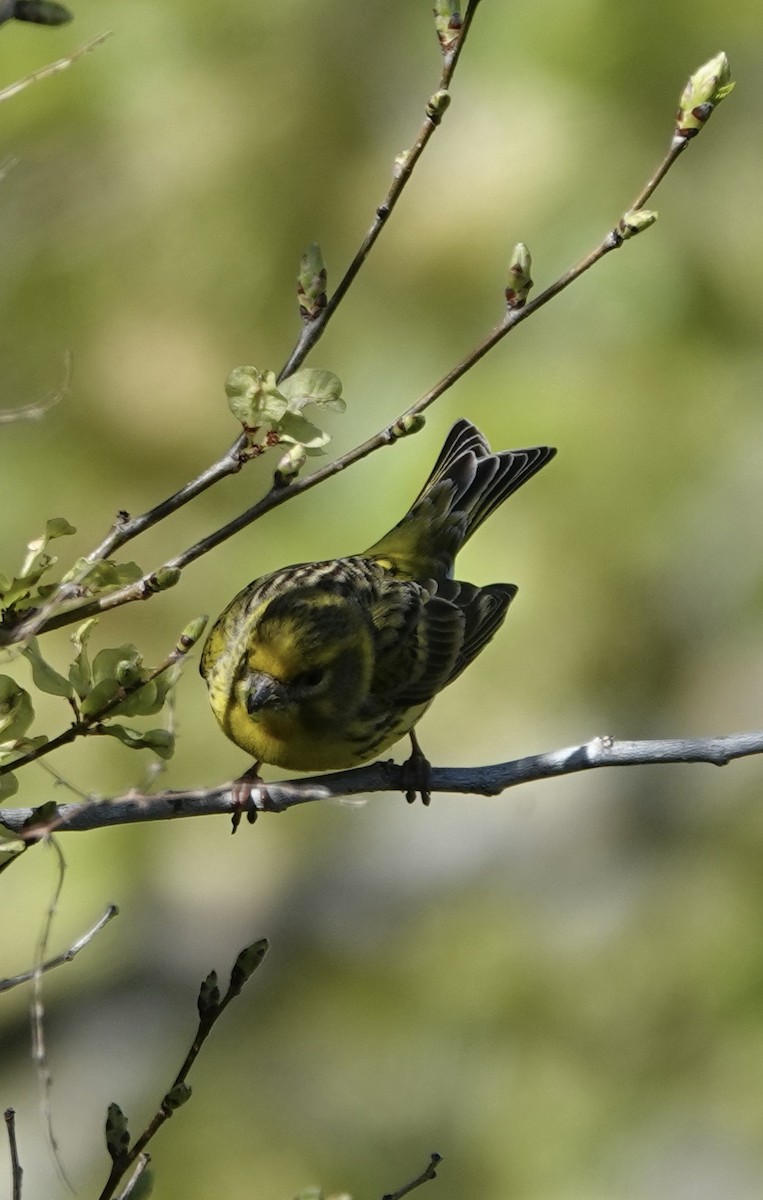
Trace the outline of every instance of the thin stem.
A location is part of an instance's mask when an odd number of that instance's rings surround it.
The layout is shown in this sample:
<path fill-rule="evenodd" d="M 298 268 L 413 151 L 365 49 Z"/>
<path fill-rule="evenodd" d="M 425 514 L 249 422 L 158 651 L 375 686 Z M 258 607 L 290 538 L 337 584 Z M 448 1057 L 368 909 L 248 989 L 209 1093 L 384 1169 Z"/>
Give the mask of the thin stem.
<path fill-rule="evenodd" d="M 15 987 L 31 981 L 39 975 L 66 963 L 71 962 L 82 949 L 87 946 L 106 924 L 118 914 L 118 907 L 112 904 L 92 927 L 82 935 L 65 951 L 41 964 L 40 966 L 16 976 L 0 980 L 0 994 Z"/>
<path fill-rule="evenodd" d="M 21 1200 L 23 1171 L 19 1160 L 15 1124 L 15 1110 L 11 1108 L 6 1108 L 4 1115 L 8 1135 L 12 1175 L 12 1200 Z"/>
<path fill-rule="evenodd" d="M 67 69 L 82 57 L 98 47 L 111 35 L 111 31 L 106 31 L 92 39 L 70 55 L 49 64 L 35 71 L 0 91 L 0 102 L 7 100 L 38 81 Z"/>
<path fill-rule="evenodd" d="M 295 372 L 318 341 L 369 255 L 371 250 L 388 221 L 420 158 L 440 123 L 440 117 L 428 109 L 425 119 L 413 144 L 399 161 L 387 194 L 376 209 L 373 220 L 345 274 L 325 306 L 316 317 L 305 323 L 295 346 L 278 376 L 278 382 Z M 448 91 L 479 1 L 471 0 L 454 51 L 443 56 L 443 67 L 437 91 Z"/>
<path fill-rule="evenodd" d="M 430 1161 L 427 1166 L 416 1178 L 395 1191 L 384 1195 L 381 1200 L 402 1200 L 402 1198 L 426 1182 L 435 1179 L 437 1174 L 436 1168 L 442 1161 L 442 1157 L 439 1153 L 435 1152 L 430 1155 Z"/>

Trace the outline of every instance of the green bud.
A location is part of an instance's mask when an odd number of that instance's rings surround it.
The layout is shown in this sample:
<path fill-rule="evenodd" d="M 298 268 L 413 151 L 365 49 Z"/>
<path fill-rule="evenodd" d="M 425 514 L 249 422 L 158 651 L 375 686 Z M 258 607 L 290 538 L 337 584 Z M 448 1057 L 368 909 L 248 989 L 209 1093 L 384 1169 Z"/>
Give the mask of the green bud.
<path fill-rule="evenodd" d="M 201 1019 L 207 1018 L 215 1012 L 220 1002 L 220 992 L 216 971 L 211 971 L 201 985 L 197 1002 L 198 1013 Z"/>
<path fill-rule="evenodd" d="M 177 584 L 181 576 L 181 570 L 173 566 L 163 566 L 156 571 L 151 578 L 150 586 L 152 591 L 157 592 L 167 590 Z"/>
<path fill-rule="evenodd" d="M 455 47 L 458 41 L 463 22 L 460 10 L 459 0 L 435 0 L 433 11 L 434 15 L 436 32 L 443 54 L 449 54 Z"/>
<path fill-rule="evenodd" d="M 623 239 L 627 240 L 654 224 L 659 214 L 654 210 L 637 209 L 639 210 L 628 210 L 622 217 L 618 225 L 618 229 Z"/>
<path fill-rule="evenodd" d="M 162 1108 L 168 1115 L 175 1111 L 187 1102 L 190 1098 L 192 1094 L 192 1090 L 190 1086 L 184 1083 L 178 1083 L 166 1094 L 162 1102 Z"/>
<path fill-rule="evenodd" d="M 531 255 L 527 246 L 523 243 L 518 243 L 514 248 L 508 271 L 508 281 L 505 293 L 507 307 L 513 310 L 523 308 L 526 303 L 529 292 L 534 284 L 530 274 L 532 266 Z"/>
<path fill-rule="evenodd" d="M 417 433 L 424 428 L 427 419 L 423 413 L 407 414 L 398 419 L 390 428 L 390 434 L 393 439 L 397 439 Z"/>
<path fill-rule="evenodd" d="M 235 994 L 239 993 L 244 985 L 254 972 L 261 964 L 269 948 L 269 941 L 263 937 L 242 950 L 237 957 L 231 972 L 230 983 L 230 991 Z"/>
<path fill-rule="evenodd" d="M 201 636 L 206 626 L 208 619 L 207 615 L 202 615 L 195 618 L 185 627 L 179 638 L 175 648 L 178 653 L 186 653 L 194 646 Z"/>
<path fill-rule="evenodd" d="M 687 82 L 681 97 L 676 122 L 676 133 L 678 137 L 687 138 L 694 137 L 707 121 L 717 105 L 730 93 L 735 85 L 731 78 L 730 66 L 725 52 L 720 52 L 696 71 Z"/>
<path fill-rule="evenodd" d="M 280 460 L 274 473 L 274 487 L 284 487 L 296 479 L 307 459 L 307 453 L 302 443 L 294 443 L 286 452 Z"/>
<path fill-rule="evenodd" d="M 434 125 L 439 125 L 445 112 L 449 105 L 451 100 L 450 93 L 444 89 L 440 89 L 431 96 L 426 107 L 426 116 L 431 120 Z"/>
<path fill-rule="evenodd" d="M 128 1150 L 130 1138 L 126 1117 L 119 1105 L 113 1103 L 108 1106 L 105 1128 L 106 1143 L 108 1152 L 113 1161 L 119 1161 Z"/>
<path fill-rule="evenodd" d="M 302 257 L 297 286 L 297 294 L 300 314 L 304 322 L 312 321 L 326 307 L 327 301 L 326 291 L 327 279 L 327 272 L 320 246 L 313 242 Z"/>

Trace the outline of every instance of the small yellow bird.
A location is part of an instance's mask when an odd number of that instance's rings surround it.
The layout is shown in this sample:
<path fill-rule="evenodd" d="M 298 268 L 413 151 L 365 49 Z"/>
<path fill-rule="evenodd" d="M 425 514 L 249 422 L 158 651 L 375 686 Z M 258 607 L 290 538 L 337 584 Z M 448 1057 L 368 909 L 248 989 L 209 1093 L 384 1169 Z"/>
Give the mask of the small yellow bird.
<path fill-rule="evenodd" d="M 257 761 L 244 778 L 255 779 L 262 762 L 301 772 L 348 768 L 373 759 L 407 733 L 415 747 L 411 761 L 424 761 L 412 730 L 437 694 L 463 671 L 497 631 L 518 588 L 503 582 L 480 587 L 452 579 L 455 556 L 467 539 L 498 506 L 550 460 L 557 451 L 544 446 L 493 454 L 479 429 L 463 418 L 453 426 L 424 488 L 400 523 L 362 555 L 290 566 L 249 583 L 218 618 L 205 643 L 199 667 L 208 684 L 211 706 L 223 732 Z"/>

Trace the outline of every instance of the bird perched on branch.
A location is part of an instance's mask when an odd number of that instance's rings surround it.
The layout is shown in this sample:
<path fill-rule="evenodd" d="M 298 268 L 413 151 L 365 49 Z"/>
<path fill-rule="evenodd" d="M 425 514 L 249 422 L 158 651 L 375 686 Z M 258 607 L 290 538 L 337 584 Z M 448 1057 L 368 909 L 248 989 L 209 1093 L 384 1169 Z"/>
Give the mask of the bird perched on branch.
<path fill-rule="evenodd" d="M 453 579 L 454 558 L 461 547 L 490 514 L 555 455 L 555 449 L 544 446 L 492 454 L 483 434 L 464 418 L 450 430 L 434 468 L 408 513 L 388 534 L 361 555 L 289 566 L 251 582 L 234 598 L 212 628 L 202 654 L 200 669 L 207 682 L 212 709 L 224 733 L 256 760 L 244 779 L 254 780 L 263 762 L 301 772 L 349 768 L 373 759 L 406 734 L 411 736 L 414 752 L 407 766 L 426 765 L 412 730 L 437 694 L 465 669 L 497 631 L 518 588 L 501 582 L 481 587 Z M 426 780 L 408 790 L 409 800 L 419 791 L 427 804 Z"/>

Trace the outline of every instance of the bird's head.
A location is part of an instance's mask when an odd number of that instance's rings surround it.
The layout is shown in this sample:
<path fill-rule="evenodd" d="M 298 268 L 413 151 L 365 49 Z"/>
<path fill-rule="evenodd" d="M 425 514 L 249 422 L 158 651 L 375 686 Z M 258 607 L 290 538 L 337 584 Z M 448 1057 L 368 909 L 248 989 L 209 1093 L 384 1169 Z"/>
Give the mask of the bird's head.
<path fill-rule="evenodd" d="M 354 601 L 341 594 L 307 589 L 303 592 L 286 592 L 266 602 L 255 620 L 239 668 L 236 686 L 237 697 L 251 719 L 275 726 L 298 719 L 315 731 L 333 728 L 356 712 L 368 694 L 373 666 L 371 633 L 368 621 Z"/>

